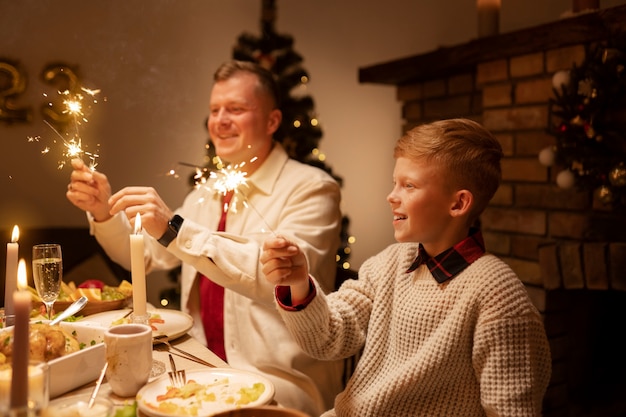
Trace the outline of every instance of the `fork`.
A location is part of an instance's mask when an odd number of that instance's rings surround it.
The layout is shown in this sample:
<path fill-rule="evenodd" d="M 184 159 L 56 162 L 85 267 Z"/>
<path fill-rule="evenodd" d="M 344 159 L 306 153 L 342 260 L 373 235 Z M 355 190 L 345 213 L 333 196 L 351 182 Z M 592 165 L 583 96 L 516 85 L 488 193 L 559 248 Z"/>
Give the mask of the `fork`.
<path fill-rule="evenodd" d="M 169 358 L 171 369 L 170 373 L 168 371 L 168 376 L 172 385 L 176 388 L 182 388 L 186 383 L 186 377 L 185 370 L 176 370 L 176 366 L 173 358 L 171 354 L 169 354 Z"/>
<path fill-rule="evenodd" d="M 177 356 L 183 356 L 184 358 L 209 367 L 215 368 L 216 366 L 190 353 L 171 345 L 169 339 L 167 335 L 162 334 L 153 337 L 153 342 L 161 343 L 167 346 L 168 350 L 174 350 L 182 354 Z"/>

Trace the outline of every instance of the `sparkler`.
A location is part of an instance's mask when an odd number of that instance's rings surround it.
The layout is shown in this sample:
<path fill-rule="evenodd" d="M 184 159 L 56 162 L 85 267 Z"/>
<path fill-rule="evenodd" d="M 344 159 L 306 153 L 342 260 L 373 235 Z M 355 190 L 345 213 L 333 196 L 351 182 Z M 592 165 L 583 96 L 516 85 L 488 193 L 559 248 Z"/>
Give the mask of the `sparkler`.
<path fill-rule="evenodd" d="M 224 212 L 228 211 L 236 213 L 239 203 L 247 208 L 251 208 L 260 218 L 271 233 L 276 235 L 260 212 L 249 202 L 245 193 L 244 189 L 248 187 L 247 180 L 247 172 L 241 170 L 246 164 L 246 162 L 234 165 L 224 165 L 219 157 L 214 157 L 213 162 L 215 169 L 201 168 L 195 165 L 180 161 L 177 165 L 195 168 L 194 185 L 196 188 L 203 187 L 211 192 L 225 196 L 229 193 L 233 193 L 230 203 L 225 203 L 223 208 Z M 178 178 L 178 173 L 174 170 L 170 170 L 168 175 Z M 206 185 L 209 179 L 213 180 L 210 187 Z M 250 160 L 251 163 L 256 161 L 256 156 Z"/>
<path fill-rule="evenodd" d="M 63 158 L 58 163 L 58 169 L 62 169 L 68 161 L 74 158 L 81 158 L 85 155 L 89 160 L 89 167 L 93 172 L 97 166 L 98 150 L 98 144 L 95 152 L 88 151 L 83 147 L 82 140 L 79 131 L 79 126 L 83 123 L 87 123 L 88 120 L 84 112 L 83 102 L 88 97 L 92 98 L 93 103 L 97 103 L 95 97 L 101 90 L 94 90 L 81 87 L 81 93 L 72 94 L 67 90 L 57 92 L 64 97 L 62 102 L 63 106 L 62 114 L 70 118 L 74 132 L 63 134 L 50 123 L 48 121 L 44 121 L 53 131 L 58 137 L 62 143 L 63 149 L 62 154 Z M 28 136 L 28 142 L 40 142 L 42 136 Z M 45 146 L 41 152 L 44 155 L 50 152 L 50 146 Z M 56 139 L 52 139 L 53 145 L 58 143 Z M 50 108 L 53 103 L 49 103 Z"/>

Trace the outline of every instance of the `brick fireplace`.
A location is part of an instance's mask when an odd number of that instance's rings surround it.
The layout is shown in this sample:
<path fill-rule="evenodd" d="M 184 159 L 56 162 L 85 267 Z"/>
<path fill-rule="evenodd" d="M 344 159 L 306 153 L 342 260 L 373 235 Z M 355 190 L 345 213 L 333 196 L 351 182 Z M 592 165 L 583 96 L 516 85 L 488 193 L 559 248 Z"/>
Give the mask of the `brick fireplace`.
<path fill-rule="evenodd" d="M 488 250 L 500 256 L 515 270 L 525 285 L 534 303 L 543 315 L 552 350 L 553 374 L 544 403 L 545 417 L 596 416 L 608 417 L 626 416 L 626 344 L 622 340 L 626 334 L 626 211 L 606 208 L 591 192 L 561 189 L 555 185 L 556 167 L 545 167 L 539 163 L 537 155 L 543 148 L 555 144 L 555 137 L 547 133 L 551 120 L 549 101 L 553 96 L 552 77 L 557 71 L 569 69 L 585 59 L 586 48 L 592 44 L 605 41 L 618 32 L 626 32 L 626 6 L 618 6 L 523 30 L 470 41 L 465 44 L 362 68 L 358 71 L 360 82 L 393 85 L 401 102 L 405 130 L 421 123 L 443 118 L 468 117 L 482 123 L 497 136 L 505 152 L 503 163 L 503 183 L 481 219 Z"/>

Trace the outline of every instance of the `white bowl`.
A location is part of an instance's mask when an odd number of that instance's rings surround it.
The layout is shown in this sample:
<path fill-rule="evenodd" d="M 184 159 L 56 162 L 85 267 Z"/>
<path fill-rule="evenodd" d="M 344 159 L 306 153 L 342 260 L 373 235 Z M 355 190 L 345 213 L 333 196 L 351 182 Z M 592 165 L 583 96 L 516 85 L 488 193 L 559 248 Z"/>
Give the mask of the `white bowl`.
<path fill-rule="evenodd" d="M 63 322 L 59 325 L 76 337 L 79 343 L 83 348 L 76 352 L 48 361 L 49 369 L 49 392 L 50 398 L 54 398 L 67 392 L 97 379 L 105 363 L 104 340 L 104 333 L 106 328 L 96 323 L 86 322 Z M 30 323 L 47 323 L 43 321 L 33 321 Z M 10 329 L 14 326 L 8 326 L 6 330 Z"/>

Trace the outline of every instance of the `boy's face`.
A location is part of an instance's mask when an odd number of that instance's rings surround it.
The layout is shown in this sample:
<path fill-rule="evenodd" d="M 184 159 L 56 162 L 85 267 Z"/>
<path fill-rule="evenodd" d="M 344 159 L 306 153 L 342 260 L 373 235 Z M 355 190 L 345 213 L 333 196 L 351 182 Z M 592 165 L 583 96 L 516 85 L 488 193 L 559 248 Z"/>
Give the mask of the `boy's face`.
<path fill-rule="evenodd" d="M 416 161 L 402 157 L 396 159 L 393 175 L 394 188 L 387 198 L 393 213 L 394 238 L 399 242 L 421 242 L 429 253 L 434 256 L 450 246 L 440 247 L 442 245 L 447 245 L 446 238 L 451 222 L 450 211 L 455 204 L 455 191 L 445 180 L 445 171 L 432 162 L 428 162 L 424 160 Z"/>

